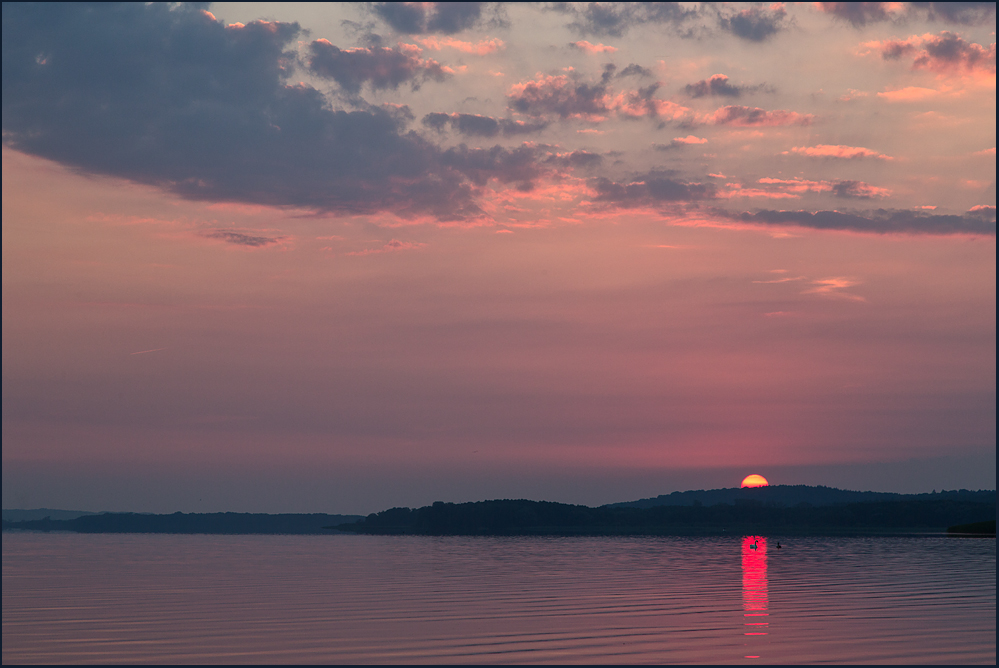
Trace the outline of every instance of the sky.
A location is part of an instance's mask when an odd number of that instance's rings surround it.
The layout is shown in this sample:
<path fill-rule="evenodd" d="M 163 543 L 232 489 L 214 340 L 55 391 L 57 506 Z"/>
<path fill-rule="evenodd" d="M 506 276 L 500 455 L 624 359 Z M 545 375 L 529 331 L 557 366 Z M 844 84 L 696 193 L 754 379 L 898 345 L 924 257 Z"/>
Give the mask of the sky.
<path fill-rule="evenodd" d="M 135 4 L 113 5 L 3 4 L 3 321 L 2 506 L 153 512 L 231 511 L 364 513 L 441 501 L 524 498 L 596 505 L 691 489 L 734 487 L 750 472 L 780 483 L 898 492 L 996 488 L 996 3 L 627 4 Z"/>

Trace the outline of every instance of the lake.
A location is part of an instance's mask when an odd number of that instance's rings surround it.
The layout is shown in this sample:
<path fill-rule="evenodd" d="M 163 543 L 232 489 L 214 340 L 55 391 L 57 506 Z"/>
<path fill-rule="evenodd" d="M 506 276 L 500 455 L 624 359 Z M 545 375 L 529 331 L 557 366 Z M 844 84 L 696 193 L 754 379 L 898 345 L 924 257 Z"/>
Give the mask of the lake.
<path fill-rule="evenodd" d="M 902 537 L 781 537 L 613 538 L 149 535 L 149 534 L 2 533 L 2 663 L 204 663 L 972 663 L 996 663 L 996 542 L 994 538 Z"/>

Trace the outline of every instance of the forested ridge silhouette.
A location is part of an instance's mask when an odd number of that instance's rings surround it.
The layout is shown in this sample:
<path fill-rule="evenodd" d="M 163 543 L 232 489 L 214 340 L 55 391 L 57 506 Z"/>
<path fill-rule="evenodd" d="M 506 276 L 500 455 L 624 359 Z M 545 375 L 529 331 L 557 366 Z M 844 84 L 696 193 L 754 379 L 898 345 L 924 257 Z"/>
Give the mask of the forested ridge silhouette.
<path fill-rule="evenodd" d="M 912 532 L 942 531 L 952 526 L 992 521 L 996 518 L 996 490 L 969 491 L 963 490 L 911 495 L 843 491 L 832 488 L 797 486 L 774 486 L 769 488 L 708 490 L 677 493 L 644 500 L 593 507 L 553 502 L 509 499 L 459 503 L 438 502 L 419 508 L 393 508 L 363 517 L 357 515 L 233 513 L 99 513 L 68 519 L 3 520 L 3 530 L 69 531 L 83 533 L 262 534 L 328 534 L 335 531 L 369 534 L 457 535 L 655 535 L 783 532 L 787 533 Z M 671 503 L 648 504 L 662 498 Z M 720 502 L 704 503 L 712 499 L 728 499 Z"/>
<path fill-rule="evenodd" d="M 456 504 L 440 502 L 416 509 L 395 508 L 370 515 L 359 522 L 337 526 L 340 531 L 374 534 L 473 535 L 654 535 L 744 532 L 838 533 L 856 531 L 941 531 L 952 525 L 991 520 L 996 516 L 996 491 L 965 491 L 952 494 L 902 496 L 898 500 L 845 503 L 818 506 L 803 502 L 792 506 L 750 498 L 735 498 L 733 503 L 706 505 L 695 500 L 689 505 L 662 505 L 642 509 L 619 504 L 595 507 L 529 500 L 495 500 Z"/>

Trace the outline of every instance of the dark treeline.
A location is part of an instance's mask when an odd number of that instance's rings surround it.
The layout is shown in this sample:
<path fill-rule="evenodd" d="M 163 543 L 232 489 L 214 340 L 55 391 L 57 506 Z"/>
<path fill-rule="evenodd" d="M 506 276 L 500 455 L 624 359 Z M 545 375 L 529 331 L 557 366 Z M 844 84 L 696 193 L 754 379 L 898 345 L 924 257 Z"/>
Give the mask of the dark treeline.
<path fill-rule="evenodd" d="M 106 513 L 83 516 L 68 520 L 45 519 L 21 521 L 3 521 L 3 529 L 39 530 L 44 531 L 69 531 L 81 533 L 165 533 L 188 534 L 330 534 L 329 526 L 357 521 L 361 517 L 351 515 L 309 514 L 215 513 L 177 513 L 170 514 Z"/>
<path fill-rule="evenodd" d="M 622 507 L 647 508 L 664 505 L 694 505 L 699 503 L 703 505 L 731 504 L 741 500 L 756 500 L 768 504 L 791 506 L 802 504 L 821 506 L 851 503 L 881 502 L 911 500 L 929 500 L 950 499 L 962 501 L 988 502 L 994 491 L 944 490 L 939 492 L 915 494 L 845 490 L 823 486 L 791 485 L 771 485 L 758 488 L 731 488 L 683 491 L 635 501 L 607 504 L 608 507 Z"/>
<path fill-rule="evenodd" d="M 50 518 L 3 522 L 3 530 L 68 531 L 86 533 L 269 534 L 329 534 L 335 530 L 372 534 L 468 535 L 653 535 L 747 533 L 862 533 L 910 531 L 941 531 L 954 526 L 996 521 L 996 491 L 964 491 L 918 495 L 888 495 L 888 500 L 830 504 L 788 503 L 799 498 L 832 498 L 842 489 L 783 486 L 766 494 L 767 488 L 748 490 L 711 490 L 707 492 L 739 492 L 730 503 L 703 504 L 696 492 L 680 494 L 690 504 L 661 504 L 645 508 L 621 503 L 598 507 L 523 500 L 498 500 L 456 504 L 439 502 L 418 509 L 394 508 L 362 518 L 358 516 L 321 514 L 179 513 L 167 514 L 102 513 L 61 520 Z"/>
<path fill-rule="evenodd" d="M 966 501 L 951 499 L 909 499 L 898 501 L 843 504 L 832 506 L 803 506 L 785 507 L 748 501 L 732 504 L 678 506 L 674 505 L 639 508 L 615 506 L 593 507 L 522 500 L 499 500 L 457 504 L 439 502 L 417 509 L 395 508 L 371 515 L 357 523 L 337 526 L 342 531 L 375 534 L 468 535 L 644 535 L 783 532 L 788 533 L 830 533 L 892 531 L 943 531 L 949 526 L 990 520 L 996 518 L 996 494 L 989 491 L 989 502 Z"/>

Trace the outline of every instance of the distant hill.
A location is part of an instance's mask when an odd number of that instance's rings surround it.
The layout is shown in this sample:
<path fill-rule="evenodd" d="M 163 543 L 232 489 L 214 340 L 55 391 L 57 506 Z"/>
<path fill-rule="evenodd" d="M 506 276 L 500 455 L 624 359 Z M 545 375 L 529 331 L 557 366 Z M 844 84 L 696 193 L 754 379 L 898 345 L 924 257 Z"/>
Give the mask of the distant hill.
<path fill-rule="evenodd" d="M 48 517 L 54 520 L 68 520 L 87 515 L 93 515 L 98 513 L 83 511 L 52 509 L 44 508 L 37 509 L 2 509 L 2 520 L 9 521 L 39 520 Z"/>
<path fill-rule="evenodd" d="M 754 501 L 769 505 L 791 507 L 803 504 L 814 506 L 830 506 L 838 504 L 884 502 L 910 500 L 926 500 L 949 499 L 959 501 L 982 502 L 995 501 L 996 492 L 987 490 L 974 491 L 966 490 L 942 491 L 938 493 L 904 494 L 885 492 L 865 492 L 845 490 L 822 486 L 790 485 L 772 485 L 767 487 L 753 488 L 732 488 L 686 491 L 628 502 L 608 504 L 603 507 L 650 508 L 660 506 L 691 506 L 699 504 L 709 506 L 720 504 L 732 505 L 740 501 Z"/>
<path fill-rule="evenodd" d="M 941 498 L 904 499 L 818 506 L 801 504 L 789 507 L 753 499 L 736 498 L 734 504 L 666 505 L 638 508 L 619 505 L 595 507 L 523 500 L 497 500 L 458 504 L 438 502 L 418 509 L 395 508 L 373 514 L 358 522 L 335 527 L 343 531 L 371 534 L 454 535 L 604 535 L 791 534 L 883 533 L 945 531 L 949 526 L 992 520 L 996 517 L 995 491 L 982 493 L 988 498 L 982 501 Z"/>
<path fill-rule="evenodd" d="M 162 533 L 185 534 L 330 534 L 329 525 L 349 524 L 362 518 L 358 515 L 302 514 L 224 513 L 177 513 L 170 514 L 108 513 L 86 515 L 64 520 L 46 519 L 11 521 L 4 518 L 2 524 L 5 530 L 66 531 L 81 533 Z"/>

